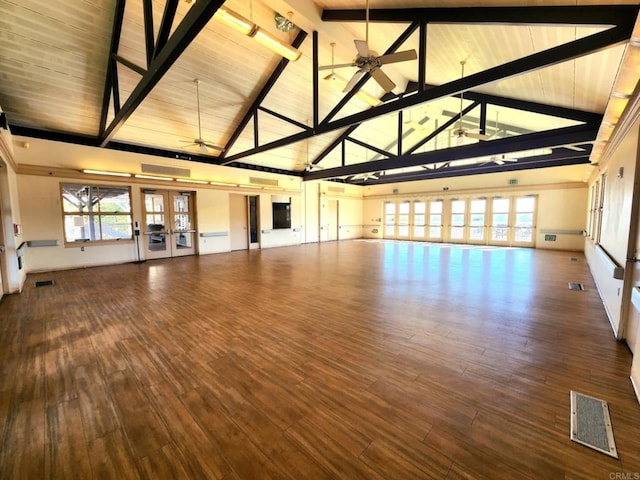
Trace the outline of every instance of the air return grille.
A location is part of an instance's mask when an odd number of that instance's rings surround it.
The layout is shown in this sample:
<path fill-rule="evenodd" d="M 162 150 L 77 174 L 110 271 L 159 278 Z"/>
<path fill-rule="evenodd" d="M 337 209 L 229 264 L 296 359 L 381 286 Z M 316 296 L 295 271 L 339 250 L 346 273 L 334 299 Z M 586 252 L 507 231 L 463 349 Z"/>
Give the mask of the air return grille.
<path fill-rule="evenodd" d="M 276 179 L 272 179 L 256 177 L 249 177 L 249 182 L 252 184 L 256 184 L 272 186 L 278 186 L 278 180 Z"/>
<path fill-rule="evenodd" d="M 141 169 L 142 173 L 149 174 L 162 175 L 174 177 L 190 177 L 191 175 L 190 169 L 160 165 L 141 163 Z"/>
<path fill-rule="evenodd" d="M 345 192 L 345 188 L 343 187 L 339 187 L 329 186 L 328 189 L 328 191 L 338 193 L 343 193 Z"/>

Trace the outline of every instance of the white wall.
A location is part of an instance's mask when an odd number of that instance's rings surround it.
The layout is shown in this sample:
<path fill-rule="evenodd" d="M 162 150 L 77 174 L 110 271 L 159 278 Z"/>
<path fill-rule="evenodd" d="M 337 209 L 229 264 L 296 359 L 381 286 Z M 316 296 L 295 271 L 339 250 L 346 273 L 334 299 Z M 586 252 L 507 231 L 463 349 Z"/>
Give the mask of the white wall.
<path fill-rule="evenodd" d="M 226 252 L 231 250 L 230 239 L 230 222 L 229 215 L 230 211 L 229 196 L 229 192 L 219 190 L 201 189 L 196 192 L 196 211 L 198 232 L 202 234 L 213 234 L 213 236 L 198 237 L 198 253 L 203 254 Z"/>
<path fill-rule="evenodd" d="M 556 189 L 542 189 L 537 191 L 538 201 L 536 239 L 536 247 L 545 249 L 579 251 L 584 250 L 584 238 L 582 234 L 570 233 L 566 232 L 580 232 L 586 229 L 586 219 L 588 203 L 588 190 L 585 183 L 583 187 Z M 545 231 L 557 235 L 554 242 L 545 241 Z"/>
<path fill-rule="evenodd" d="M 13 224 L 22 225 L 22 219 L 18 194 L 17 176 L 11 162 L 0 161 L 0 185 L 2 220 L 2 230 L 4 237 L 2 241 L 4 247 L 2 271 L 4 293 L 14 293 L 22 290 L 26 277 L 27 270 L 24 265 L 20 269 L 17 255 L 17 251 L 24 241 L 24 234 L 14 232 Z"/>
<path fill-rule="evenodd" d="M 631 288 L 634 282 L 632 278 L 632 264 L 626 261 L 634 255 L 635 239 L 631 239 L 631 224 L 638 219 L 632 219 L 632 210 L 634 203 L 634 189 L 637 188 L 635 175 L 638 158 L 638 147 L 640 122 L 636 122 L 629 132 L 613 151 L 609 152 L 601 161 L 599 167 L 590 180 L 589 189 L 598 180 L 602 185 L 602 177 L 606 174 L 604 204 L 599 241 L 600 246 L 607 255 L 602 255 L 602 250 L 598 250 L 593 240 L 589 237 L 585 242 L 585 254 L 592 274 L 616 337 L 620 339 L 624 339 L 624 327 L 630 313 L 630 302 Z M 626 269 L 624 280 L 612 278 L 611 262 Z M 634 281 L 640 283 L 640 278 Z"/>
<path fill-rule="evenodd" d="M 23 237 L 28 241 L 37 240 L 57 240 L 60 246 L 40 247 L 28 247 L 25 257 L 25 267 L 27 272 L 72 268 L 129 262 L 136 260 L 136 248 L 133 241 L 125 241 L 121 244 L 99 245 L 84 244 L 65 248 L 60 193 L 60 182 L 77 182 L 77 179 L 23 175 L 18 175 L 18 183 L 19 201 L 22 212 Z M 140 209 L 139 189 L 136 202 L 135 189 L 133 192 L 134 218 L 140 218 L 140 213 L 135 217 L 135 205 Z"/>

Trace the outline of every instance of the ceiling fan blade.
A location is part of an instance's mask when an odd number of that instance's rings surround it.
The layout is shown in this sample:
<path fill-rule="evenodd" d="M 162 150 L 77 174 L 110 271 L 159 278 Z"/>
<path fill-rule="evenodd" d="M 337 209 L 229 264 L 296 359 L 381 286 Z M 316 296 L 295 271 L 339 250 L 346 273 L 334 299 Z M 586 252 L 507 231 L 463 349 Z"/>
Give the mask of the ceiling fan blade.
<path fill-rule="evenodd" d="M 388 93 L 392 91 L 396 86 L 394 82 L 380 69 L 376 68 L 371 71 L 370 74 L 383 89 Z"/>
<path fill-rule="evenodd" d="M 369 57 L 371 54 L 367 41 L 361 40 L 354 40 L 354 43 L 358 52 L 358 55 L 364 57 Z"/>
<path fill-rule="evenodd" d="M 219 147 L 219 146 L 204 142 L 203 141 L 203 145 L 208 148 L 214 150 L 222 152 L 224 152 L 225 149 L 223 147 Z"/>
<path fill-rule="evenodd" d="M 320 71 L 321 70 L 331 70 L 339 68 L 352 67 L 356 65 L 352 62 L 352 63 L 337 64 L 333 65 L 321 66 L 317 69 Z"/>
<path fill-rule="evenodd" d="M 365 70 L 361 69 L 357 71 L 356 71 L 349 81 L 348 83 L 343 90 L 343 93 L 347 93 L 351 91 L 355 85 L 366 72 Z"/>
<path fill-rule="evenodd" d="M 417 59 L 417 55 L 416 50 L 409 50 L 383 55 L 378 58 L 378 62 L 379 61 L 381 65 L 406 61 L 413 60 Z"/>

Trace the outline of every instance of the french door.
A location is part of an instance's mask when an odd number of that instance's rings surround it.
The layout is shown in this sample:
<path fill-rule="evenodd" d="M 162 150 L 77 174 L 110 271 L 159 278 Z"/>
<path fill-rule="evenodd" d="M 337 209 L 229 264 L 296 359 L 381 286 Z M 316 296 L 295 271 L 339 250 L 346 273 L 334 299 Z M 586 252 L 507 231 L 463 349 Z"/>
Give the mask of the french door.
<path fill-rule="evenodd" d="M 396 204 L 393 202 L 384 202 L 384 225 L 383 238 L 390 239 L 396 239 Z"/>
<path fill-rule="evenodd" d="M 145 246 L 145 259 L 152 259 L 191 255 L 195 254 L 195 236 L 196 232 L 193 208 L 193 203 L 194 192 L 181 192 L 165 190 L 154 190 L 144 189 L 143 194 L 143 216 L 145 224 L 143 226 L 143 239 Z"/>

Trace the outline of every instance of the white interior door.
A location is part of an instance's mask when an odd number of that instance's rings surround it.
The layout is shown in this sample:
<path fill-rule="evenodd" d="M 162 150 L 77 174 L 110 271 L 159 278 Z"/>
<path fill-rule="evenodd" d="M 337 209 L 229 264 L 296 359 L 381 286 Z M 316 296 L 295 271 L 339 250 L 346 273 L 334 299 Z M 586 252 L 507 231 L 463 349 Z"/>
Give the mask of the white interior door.
<path fill-rule="evenodd" d="M 248 201 L 246 196 L 238 194 L 230 194 L 230 246 L 231 250 L 248 250 L 249 246 L 248 217 Z"/>
<path fill-rule="evenodd" d="M 338 216 L 338 200 L 328 200 L 328 232 L 327 241 L 338 241 L 338 225 L 339 221 Z"/>

